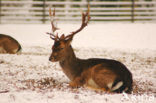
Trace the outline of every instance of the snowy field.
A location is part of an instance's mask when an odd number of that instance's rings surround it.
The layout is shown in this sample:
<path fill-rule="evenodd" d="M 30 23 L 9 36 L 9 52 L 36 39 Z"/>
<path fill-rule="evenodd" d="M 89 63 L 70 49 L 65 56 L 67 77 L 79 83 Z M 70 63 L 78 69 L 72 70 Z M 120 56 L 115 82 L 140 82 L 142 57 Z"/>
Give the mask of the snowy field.
<path fill-rule="evenodd" d="M 117 23 L 113 24 L 108 23 L 104 24 L 90 24 L 81 32 L 75 36 L 72 44 L 76 53 L 77 57 L 82 58 L 92 58 L 90 57 L 106 58 L 118 60 L 125 64 L 129 68 L 133 75 L 134 82 L 133 87 L 134 89 L 132 94 L 110 94 L 102 92 L 98 92 L 82 87 L 77 89 L 73 89 L 68 86 L 69 81 L 67 77 L 66 77 L 57 63 L 53 63 L 48 61 L 48 59 L 51 53 L 51 47 L 53 42 L 46 33 L 51 31 L 51 26 L 49 25 L 34 24 L 12 25 L 9 24 L 5 25 L 0 24 L 0 33 L 7 34 L 11 35 L 19 41 L 23 49 L 21 54 L 17 55 L 4 54 L 0 54 L 0 103 L 156 103 L 156 24 L 119 24 Z M 62 30 L 58 32 L 67 34 L 72 31 L 76 30 L 80 26 L 77 24 L 62 24 L 58 25 Z"/>

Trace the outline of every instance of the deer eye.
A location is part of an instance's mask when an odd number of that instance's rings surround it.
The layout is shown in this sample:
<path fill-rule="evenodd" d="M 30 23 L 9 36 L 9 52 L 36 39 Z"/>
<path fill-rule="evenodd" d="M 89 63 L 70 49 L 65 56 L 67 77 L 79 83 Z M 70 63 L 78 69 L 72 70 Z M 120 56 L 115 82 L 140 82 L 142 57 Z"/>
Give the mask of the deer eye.
<path fill-rule="evenodd" d="M 55 51 L 60 51 L 64 49 L 65 48 L 59 48 L 55 49 Z"/>
<path fill-rule="evenodd" d="M 63 50 L 65 48 L 59 48 L 59 50 Z"/>

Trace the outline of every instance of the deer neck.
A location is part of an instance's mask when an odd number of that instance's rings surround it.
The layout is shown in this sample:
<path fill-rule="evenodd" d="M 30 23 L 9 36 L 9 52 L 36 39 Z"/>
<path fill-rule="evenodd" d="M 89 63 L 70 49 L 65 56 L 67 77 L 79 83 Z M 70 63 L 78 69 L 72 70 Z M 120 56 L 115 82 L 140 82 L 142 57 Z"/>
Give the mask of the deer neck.
<path fill-rule="evenodd" d="M 70 80 L 73 80 L 78 74 L 80 72 L 78 68 L 78 59 L 77 59 L 73 50 L 72 46 L 70 46 L 67 48 L 67 52 L 66 52 L 64 60 L 63 60 L 59 62 L 61 67 L 62 67 L 63 71 Z"/>

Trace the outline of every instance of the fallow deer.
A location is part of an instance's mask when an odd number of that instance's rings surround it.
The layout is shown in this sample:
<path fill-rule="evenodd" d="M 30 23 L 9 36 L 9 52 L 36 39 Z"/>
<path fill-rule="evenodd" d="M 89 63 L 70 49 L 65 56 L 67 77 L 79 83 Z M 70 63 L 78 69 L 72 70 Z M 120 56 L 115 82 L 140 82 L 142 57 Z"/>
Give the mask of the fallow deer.
<path fill-rule="evenodd" d="M 12 54 L 19 53 L 21 50 L 21 46 L 18 42 L 17 40 L 16 40 L 12 37 L 8 35 L 0 34 L 0 53 L 7 53 Z"/>
<path fill-rule="evenodd" d="M 86 27 L 90 19 L 89 11 L 90 13 L 89 7 L 88 5 L 88 9 L 86 13 L 82 12 L 82 22 L 81 27 L 77 30 L 66 36 L 63 33 L 59 38 L 58 33 L 55 33 L 56 29 L 57 31 L 58 29 L 55 24 L 55 8 L 52 14 L 52 12 L 50 8 L 49 10 L 49 14 L 51 18 L 52 32 L 53 33 L 46 33 L 49 34 L 51 39 L 55 41 L 52 47 L 52 53 L 50 57 L 49 56 L 49 61 L 54 62 L 59 62 L 60 66 L 61 66 L 63 71 L 70 80 L 69 86 L 74 87 L 86 86 L 95 90 L 103 90 L 101 91 L 120 93 L 122 92 L 131 93 L 132 89 L 132 82 L 133 84 L 132 75 L 130 71 L 129 71 L 125 65 L 118 61 L 109 59 L 92 58 L 88 59 L 81 59 L 77 58 L 71 45 L 71 41 L 73 40 L 74 35 L 81 31 L 82 30 Z"/>

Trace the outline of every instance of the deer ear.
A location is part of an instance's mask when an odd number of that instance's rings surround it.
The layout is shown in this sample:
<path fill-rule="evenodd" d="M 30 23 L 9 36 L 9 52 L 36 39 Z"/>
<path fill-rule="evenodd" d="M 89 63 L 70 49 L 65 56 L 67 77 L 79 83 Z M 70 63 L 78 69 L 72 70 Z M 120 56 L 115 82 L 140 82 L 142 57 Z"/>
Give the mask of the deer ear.
<path fill-rule="evenodd" d="M 73 38 L 71 38 L 73 37 L 69 38 L 66 40 L 65 40 L 67 45 L 70 45 L 72 41 Z"/>
<path fill-rule="evenodd" d="M 60 39 L 63 40 L 65 39 L 65 35 L 63 33 L 62 36 L 61 35 Z"/>

